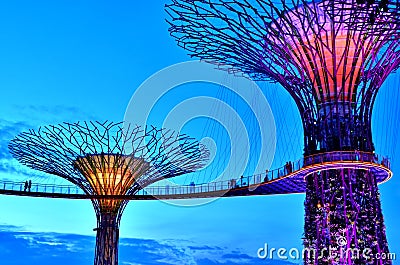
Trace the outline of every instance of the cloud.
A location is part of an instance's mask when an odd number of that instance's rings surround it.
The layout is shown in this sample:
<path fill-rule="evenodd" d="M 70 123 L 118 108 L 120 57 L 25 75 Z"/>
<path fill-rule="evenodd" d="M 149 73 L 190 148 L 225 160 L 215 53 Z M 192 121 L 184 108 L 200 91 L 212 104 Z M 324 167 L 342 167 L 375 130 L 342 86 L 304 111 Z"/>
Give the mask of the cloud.
<path fill-rule="evenodd" d="M 31 129 L 37 129 L 38 127 L 50 124 L 56 124 L 64 122 L 75 122 L 81 120 L 95 120 L 94 116 L 75 107 L 63 106 L 59 105 L 53 106 L 25 106 L 14 106 L 12 116 L 14 120 L 0 119 L 0 172 L 9 174 L 11 178 L 5 177 L 9 180 L 16 179 L 16 175 L 23 176 L 21 180 L 27 177 L 33 179 L 48 177 L 48 175 L 32 170 L 22 165 L 13 159 L 8 149 L 8 143 L 19 133 Z"/>
<path fill-rule="evenodd" d="M 20 119 L 28 120 L 38 125 L 42 125 L 58 123 L 63 122 L 74 122 L 82 120 L 96 120 L 97 118 L 92 114 L 86 112 L 79 108 L 70 106 L 60 105 L 49 106 L 39 105 L 28 105 L 18 106 L 18 105 L 14 107 L 19 112 L 15 114 L 17 114 L 22 118 Z"/>
<path fill-rule="evenodd" d="M 33 181 L 37 181 L 45 179 L 50 179 L 50 175 L 33 170 L 21 164 L 16 160 L 9 155 L 9 157 L 0 158 L 0 180 L 5 181 L 23 182 L 27 179 L 31 179 Z M 3 146 L 1 146 L 0 149 L 3 149 Z M 8 152 L 8 150 L 6 151 L 3 150 L 3 152 Z"/>
<path fill-rule="evenodd" d="M 13 265 L 21 265 L 40 264 L 44 265 L 57 264 L 65 264 L 65 263 L 78 265 L 82 264 L 91 264 L 93 261 L 93 251 L 94 239 L 90 237 L 78 236 L 72 235 L 46 234 L 28 233 L 30 232 L 0 231 L 0 253 L 2 253 L 2 260 L 4 264 Z"/>
<path fill-rule="evenodd" d="M 93 263 L 94 256 L 95 238 L 91 236 L 87 236 L 70 234 L 46 233 L 34 233 L 23 231 L 23 228 L 10 226 L 0 226 L 0 253 L 2 253 L 2 263 L 10 265 L 25 265 L 42 264 L 40 265 L 61 264 L 88 265 Z M 168 244 L 162 241 L 143 239 L 121 238 L 119 246 L 119 263 L 125 265 L 179 265 L 183 264 L 188 265 L 256 265 L 260 264 L 275 265 L 288 265 L 293 263 L 282 261 L 262 260 L 248 255 L 237 250 L 232 251 L 227 248 L 208 246 L 207 247 L 201 246 L 199 247 L 193 246 L 193 242 L 185 242 L 192 244 L 186 246 L 180 241 L 169 240 Z"/>
<path fill-rule="evenodd" d="M 12 158 L 8 151 L 8 144 L 9 142 L 14 136 L 22 131 L 27 130 L 29 127 L 28 123 L 19 121 L 15 122 L 9 121 L 2 119 L 0 119 L 0 160 L 3 159 L 8 159 Z"/>
<path fill-rule="evenodd" d="M 8 145 L 10 141 L 16 135 L 21 132 L 27 130 L 32 127 L 26 122 L 18 121 L 11 121 L 3 119 L 0 119 L 0 172 L 4 173 L 22 175 L 36 176 L 41 175 L 25 167 L 20 164 L 14 159 L 12 157 L 8 149 Z"/>

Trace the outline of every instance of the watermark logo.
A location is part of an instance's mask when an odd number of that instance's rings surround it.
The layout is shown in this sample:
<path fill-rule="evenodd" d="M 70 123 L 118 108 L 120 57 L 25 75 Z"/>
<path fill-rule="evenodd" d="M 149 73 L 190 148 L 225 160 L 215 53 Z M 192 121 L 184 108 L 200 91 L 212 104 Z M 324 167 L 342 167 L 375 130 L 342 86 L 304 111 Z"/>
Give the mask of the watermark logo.
<path fill-rule="evenodd" d="M 279 247 L 281 248 L 270 247 L 266 242 L 263 247 L 262 247 L 257 250 L 257 257 L 261 259 L 298 260 L 311 260 L 316 259 L 321 260 L 344 261 L 349 259 L 354 260 L 361 260 L 368 264 L 376 264 L 377 260 L 396 260 L 396 253 L 378 253 L 374 252 L 369 248 L 362 249 L 346 247 L 347 243 L 347 239 L 344 237 L 338 237 L 337 242 L 339 247 L 335 247 L 329 246 L 328 248 L 324 248 L 318 251 L 312 248 L 305 248 L 301 249 L 297 248 L 291 248 Z"/>
<path fill-rule="evenodd" d="M 337 243 L 339 247 L 343 247 L 347 245 L 347 239 L 345 237 L 341 236 L 340 236 L 338 237 L 337 238 Z"/>

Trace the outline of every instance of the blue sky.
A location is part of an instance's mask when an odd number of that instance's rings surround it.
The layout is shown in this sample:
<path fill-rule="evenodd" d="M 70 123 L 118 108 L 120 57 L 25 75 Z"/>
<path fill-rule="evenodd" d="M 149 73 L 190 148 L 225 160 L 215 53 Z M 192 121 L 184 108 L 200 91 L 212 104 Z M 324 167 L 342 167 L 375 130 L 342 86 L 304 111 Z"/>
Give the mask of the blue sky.
<path fill-rule="evenodd" d="M 11 161 L 6 148 L 9 140 L 21 130 L 66 121 L 91 120 L 122 120 L 129 102 L 136 88 L 150 76 L 163 68 L 190 59 L 169 35 L 163 7 L 166 1 L 81 1 L 74 3 L 67 1 L 21 1 L 15 0 L 0 3 L 0 167 L 0 178 L 24 179 L 28 175 L 35 180 L 40 180 L 39 176 Z M 147 202 L 130 202 L 121 221 L 121 245 L 120 258 L 123 264 L 177 264 L 179 260 L 190 260 L 191 264 L 285 264 L 277 261 L 272 263 L 256 260 L 256 251 L 266 243 L 275 247 L 300 247 L 303 227 L 303 195 L 276 196 L 220 199 L 204 205 L 193 207 L 181 207 L 155 201 Z M 0 200 L 0 253 L 7 264 L 51 264 L 69 259 L 73 264 L 89 264 L 93 262 L 95 216 L 90 201 L 35 198 L 24 198 L 1 195 Z M 397 97 L 392 97 L 389 89 L 398 88 L 398 76 L 394 76 L 378 99 L 377 115 L 382 122 L 374 122 L 375 143 L 382 153 L 392 156 L 394 179 L 381 187 L 383 208 L 391 251 L 400 254 L 399 210 L 398 203 L 400 195 L 397 175 L 400 171 L 397 142 L 395 121 L 400 119 Z M 260 84 L 270 101 L 279 98 L 279 102 L 270 102 L 276 120 L 277 132 L 277 149 L 274 165 L 283 165 L 285 161 L 298 159 L 301 155 L 301 128 L 292 102 L 286 93 L 271 85 Z M 183 93 L 176 98 L 188 98 L 194 94 L 190 87 L 180 87 L 175 93 Z M 195 124 L 185 131 L 194 135 L 200 135 Z M 161 109 L 173 108 L 174 101 L 165 100 Z M 204 93 L 194 86 L 195 91 L 208 96 L 212 95 L 210 87 Z M 17 262 L 13 257 L 20 255 L 24 259 Z M 391 119 L 384 119 L 387 113 L 395 116 Z M 68 248 L 69 244 L 80 245 L 76 248 Z"/>

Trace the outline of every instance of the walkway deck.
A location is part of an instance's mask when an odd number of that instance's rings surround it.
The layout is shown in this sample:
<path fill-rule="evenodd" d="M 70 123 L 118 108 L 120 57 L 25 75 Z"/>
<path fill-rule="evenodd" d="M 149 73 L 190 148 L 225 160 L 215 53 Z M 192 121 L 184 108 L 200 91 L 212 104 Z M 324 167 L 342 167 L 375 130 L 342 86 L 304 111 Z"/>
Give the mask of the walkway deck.
<path fill-rule="evenodd" d="M 24 196 L 77 199 L 106 198 L 117 198 L 131 200 L 181 199 L 219 197 L 288 194 L 305 192 L 305 177 L 310 174 L 315 172 L 333 169 L 339 169 L 344 168 L 369 170 L 376 176 L 378 183 L 383 183 L 389 180 L 392 176 L 389 160 L 372 153 L 358 152 L 345 152 L 324 153 L 303 158 L 295 162 L 290 162 L 291 166 L 286 166 L 261 174 L 229 180 L 219 181 L 202 184 L 198 184 L 182 186 L 157 186 L 154 184 L 144 189 L 133 195 L 113 196 L 106 196 L 86 195 L 79 187 L 72 185 L 61 185 L 33 183 L 30 191 L 24 191 L 24 182 L 0 181 L 0 194 Z"/>

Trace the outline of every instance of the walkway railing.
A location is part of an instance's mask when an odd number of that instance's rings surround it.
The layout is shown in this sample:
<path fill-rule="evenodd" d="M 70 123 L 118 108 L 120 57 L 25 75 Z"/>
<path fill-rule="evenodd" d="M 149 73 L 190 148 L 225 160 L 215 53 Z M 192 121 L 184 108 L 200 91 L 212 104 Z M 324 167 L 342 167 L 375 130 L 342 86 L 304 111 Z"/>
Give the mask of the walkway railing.
<path fill-rule="evenodd" d="M 333 152 L 317 154 L 312 156 L 305 157 L 295 162 L 288 161 L 285 166 L 270 171 L 268 170 L 264 173 L 251 176 L 244 176 L 227 180 L 199 184 L 193 182 L 188 185 L 169 185 L 161 186 L 151 185 L 139 191 L 136 195 L 143 196 L 166 196 L 198 194 L 227 191 L 248 186 L 269 184 L 267 183 L 274 182 L 279 179 L 282 179 L 308 166 L 311 166 L 316 164 L 347 161 L 352 162 L 379 164 L 386 168 L 390 169 L 390 164 L 387 157 L 380 156 L 374 153 L 346 151 L 340 152 Z M 0 190 L 14 191 L 19 192 L 28 192 L 58 194 L 83 195 L 86 194 L 79 187 L 72 185 L 62 185 L 50 184 L 32 183 L 30 190 L 25 188 L 25 182 L 0 181 Z"/>
<path fill-rule="evenodd" d="M 80 188 L 74 185 L 62 185 L 50 184 L 32 183 L 32 184 L 30 189 L 26 188 L 25 187 L 25 182 L 19 182 L 5 181 L 1 180 L 0 183 L 0 189 L 4 190 L 8 190 L 26 192 L 50 193 L 71 194 L 85 194 Z"/>
<path fill-rule="evenodd" d="M 249 176 L 244 176 L 228 181 L 224 181 L 226 185 L 217 182 L 217 185 L 222 185 L 226 189 L 230 189 L 240 187 L 260 184 L 282 178 L 307 166 L 324 163 L 349 161 L 350 162 L 370 163 L 379 164 L 390 170 L 390 163 L 388 158 L 375 153 L 365 152 L 345 151 L 335 152 L 328 152 L 305 157 L 294 162 L 288 160 L 287 164 L 281 167 L 270 171 L 266 169 L 266 173 Z M 213 185 L 213 182 L 205 184 L 200 185 Z M 199 189 L 204 191 L 204 187 Z"/>

